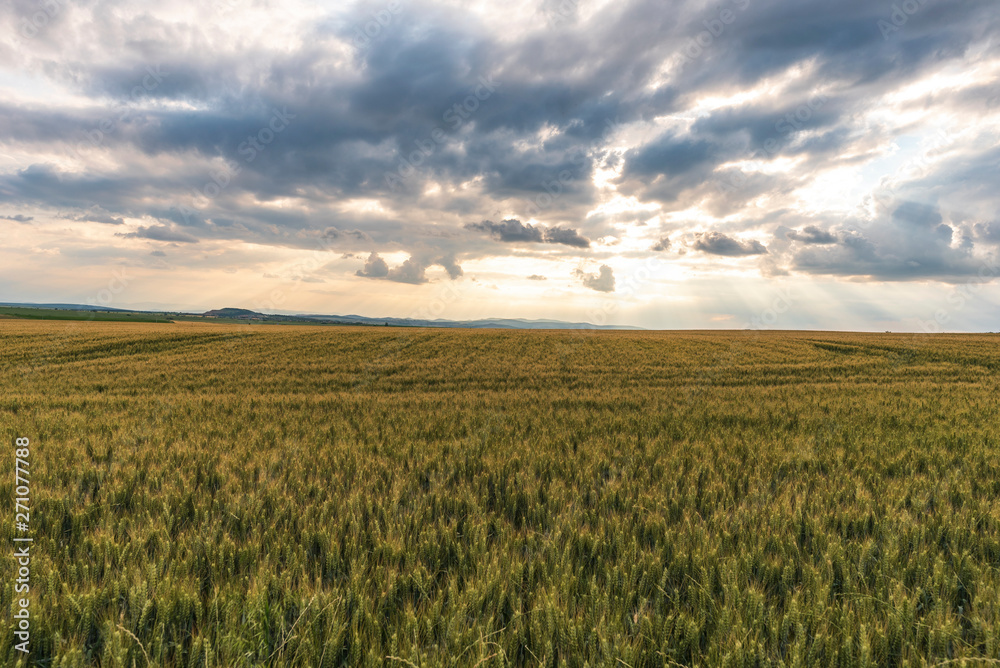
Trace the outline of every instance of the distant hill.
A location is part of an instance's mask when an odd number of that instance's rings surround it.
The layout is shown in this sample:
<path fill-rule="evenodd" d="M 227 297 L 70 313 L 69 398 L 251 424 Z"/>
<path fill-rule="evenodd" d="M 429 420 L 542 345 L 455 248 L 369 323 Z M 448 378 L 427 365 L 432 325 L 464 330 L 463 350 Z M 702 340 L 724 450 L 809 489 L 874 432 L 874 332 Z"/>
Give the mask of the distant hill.
<path fill-rule="evenodd" d="M 606 325 L 600 326 L 588 323 L 568 322 L 546 319 L 535 320 L 521 319 L 493 318 L 464 321 L 437 319 L 432 320 L 409 318 L 377 318 L 355 315 L 300 314 L 290 315 L 266 314 L 246 309 L 228 307 L 209 311 L 201 314 L 205 317 L 254 320 L 272 322 L 382 326 L 411 327 L 460 328 L 539 329 L 617 329 L 642 330 L 638 327 Z"/>
<path fill-rule="evenodd" d="M 107 312 L 99 319 L 127 319 L 138 322 L 140 318 L 152 318 L 152 321 L 215 319 L 251 321 L 278 324 L 346 325 L 488 329 L 593 329 L 616 330 L 642 330 L 639 326 L 595 325 L 590 323 L 561 321 L 548 319 L 492 318 L 463 321 L 438 319 L 396 318 L 375 318 L 357 315 L 289 314 L 266 314 L 247 309 L 231 307 L 210 310 L 203 313 L 189 313 L 173 311 L 144 311 L 74 304 L 34 304 L 0 303 L 0 307 L 11 307 L 4 314 L 16 317 L 42 319 L 94 319 L 94 311 Z M 73 312 L 89 314 L 73 316 Z"/>
<path fill-rule="evenodd" d="M 52 309 L 57 310 L 84 311 L 121 312 L 129 312 L 129 310 L 104 306 L 92 305 L 70 304 L 13 303 L 0 302 L 0 306 L 22 308 Z"/>
<path fill-rule="evenodd" d="M 227 307 L 220 309 L 207 311 L 201 315 L 208 317 L 231 318 L 262 319 L 266 318 L 265 314 L 258 313 L 250 310 L 238 308 Z"/>
<path fill-rule="evenodd" d="M 64 321 L 165 323 L 171 321 L 169 316 L 159 313 L 151 313 L 118 309 L 88 308 L 73 308 L 74 305 L 52 305 L 60 308 L 47 308 L 35 305 L 22 305 L 12 306 L 0 305 L 0 318 L 7 319 L 47 320 Z"/>

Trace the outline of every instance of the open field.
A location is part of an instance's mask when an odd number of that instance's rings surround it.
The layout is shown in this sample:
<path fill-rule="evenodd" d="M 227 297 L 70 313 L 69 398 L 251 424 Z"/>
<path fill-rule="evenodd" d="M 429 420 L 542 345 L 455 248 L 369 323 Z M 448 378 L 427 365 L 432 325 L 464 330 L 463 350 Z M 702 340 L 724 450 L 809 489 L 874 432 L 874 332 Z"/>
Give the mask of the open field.
<path fill-rule="evenodd" d="M 0 318 L 77 321 L 118 322 L 159 322 L 166 323 L 171 321 L 164 315 L 141 313 L 106 311 L 78 311 L 62 309 L 0 306 Z"/>
<path fill-rule="evenodd" d="M 1000 337 L 782 333 L 551 332 L 53 322 L 4 320 L 0 324 L 0 428 L 8 446 L 19 436 L 32 441 L 32 665 L 59 666 L 663 666 L 925 666 L 966 658 L 1000 660 Z M 14 450 L 3 448 L 0 496 L 13 498 Z M 10 624 L 0 632 L 0 663 L 16 665 Z M 7 501 L 0 539 L 11 546 L 14 510 Z M 10 549 L 0 557 L 6 584 L 16 569 Z M 0 608 L 12 610 L 12 586 L 0 587 Z"/>

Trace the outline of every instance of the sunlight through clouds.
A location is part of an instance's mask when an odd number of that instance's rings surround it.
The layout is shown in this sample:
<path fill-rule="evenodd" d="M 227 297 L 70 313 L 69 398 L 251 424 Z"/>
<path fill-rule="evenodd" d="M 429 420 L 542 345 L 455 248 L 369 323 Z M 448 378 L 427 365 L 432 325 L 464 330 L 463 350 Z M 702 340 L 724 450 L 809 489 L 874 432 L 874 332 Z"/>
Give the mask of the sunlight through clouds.
<path fill-rule="evenodd" d="M 974 0 L 914 15 L 886 37 L 878 26 L 885 12 L 859 0 L 833 5 L 814 0 L 795 6 L 774 0 L 725 4 L 555 0 L 488 2 L 183 2 L 66 5 L 41 21 L 26 0 L 0 7 L 0 222 L 9 232 L 0 256 L 1 298 L 64 301 L 83 298 L 117 266 L 137 274 L 120 303 L 208 309 L 222 296 L 250 304 L 277 290 L 288 294 L 280 310 L 388 315 L 450 283 L 468 287 L 450 308 L 452 318 L 517 308 L 526 316 L 580 320 L 603 299 L 619 299 L 616 323 L 649 326 L 731 326 L 778 281 L 793 280 L 807 292 L 822 284 L 832 307 L 816 313 L 797 302 L 783 326 L 905 328 L 934 315 L 927 308 L 994 267 L 1000 250 L 995 184 L 1000 160 L 1000 100 L 994 84 L 1000 67 L 992 5 Z M 284 266 L 297 260 L 309 273 L 292 282 L 324 288 L 287 290 Z M 622 293 L 622 282 L 656 257 L 656 275 Z M 706 291 L 705 277 L 737 285 L 723 304 Z M 28 280 L 16 269 L 29 254 L 46 283 Z M 964 310 L 950 326 L 971 328 L 980 320 Z M 833 304 L 870 302 L 849 318 Z M 994 309 L 994 291 L 976 292 L 981 308 Z M 364 270 L 373 255 L 386 263 L 385 275 Z"/>

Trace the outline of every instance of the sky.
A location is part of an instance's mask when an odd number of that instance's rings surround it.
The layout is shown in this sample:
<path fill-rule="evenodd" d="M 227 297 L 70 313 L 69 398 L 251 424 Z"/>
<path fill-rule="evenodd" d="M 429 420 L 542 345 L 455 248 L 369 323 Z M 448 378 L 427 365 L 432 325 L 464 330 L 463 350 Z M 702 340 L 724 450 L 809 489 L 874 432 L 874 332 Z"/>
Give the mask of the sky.
<path fill-rule="evenodd" d="M 6 0 L 0 14 L 0 301 L 86 303 L 113 307 L 198 311 L 229 306 L 271 312 L 463 319 L 490 317 L 546 318 L 658 328 L 745 328 L 922 331 L 1000 331 L 1000 141 L 1000 15 L 995 0 L 614 0 L 320 2 L 251 0 L 133 2 L 129 0 Z"/>

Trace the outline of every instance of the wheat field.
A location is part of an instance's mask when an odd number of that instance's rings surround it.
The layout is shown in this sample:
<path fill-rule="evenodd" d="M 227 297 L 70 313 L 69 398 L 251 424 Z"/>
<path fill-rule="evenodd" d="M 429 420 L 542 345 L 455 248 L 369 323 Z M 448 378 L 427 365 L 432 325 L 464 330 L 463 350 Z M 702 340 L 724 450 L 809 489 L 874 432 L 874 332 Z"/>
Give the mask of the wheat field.
<path fill-rule="evenodd" d="M 5 626 L 0 651 L 3 665 L 82 666 L 866 666 L 995 665 L 1000 663 L 1000 337 L 821 333 L 500 331 L 22 321 L 0 320 L 0 426 L 6 439 L 0 495 L 14 498 L 14 438 L 32 442 L 32 650 L 27 662 L 14 648 L 12 625 Z M 12 611 L 14 559 L 5 549 L 0 606 Z M 12 501 L 0 532 L 8 546 L 14 534 Z"/>

